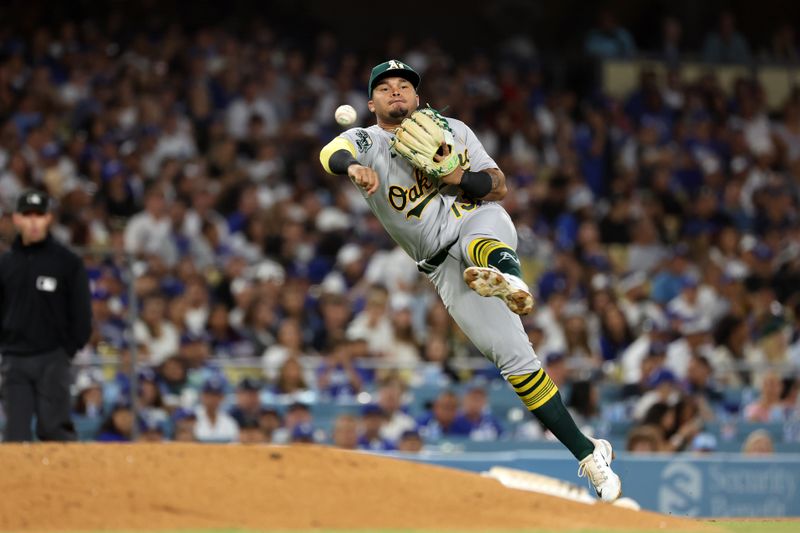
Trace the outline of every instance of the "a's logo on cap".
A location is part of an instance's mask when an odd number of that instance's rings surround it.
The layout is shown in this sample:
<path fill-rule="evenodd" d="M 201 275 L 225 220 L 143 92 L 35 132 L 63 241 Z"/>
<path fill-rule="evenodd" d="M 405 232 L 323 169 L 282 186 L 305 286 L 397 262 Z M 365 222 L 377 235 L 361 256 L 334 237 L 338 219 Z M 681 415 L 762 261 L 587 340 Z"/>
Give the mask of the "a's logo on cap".
<path fill-rule="evenodd" d="M 37 204 L 41 204 L 41 198 L 40 196 L 36 194 L 32 194 L 29 198 L 29 203 L 39 205 Z"/>
<path fill-rule="evenodd" d="M 389 65 L 387 69 L 387 70 L 394 69 L 409 69 L 406 65 L 399 61 L 395 60 L 392 60 L 388 61 Z"/>

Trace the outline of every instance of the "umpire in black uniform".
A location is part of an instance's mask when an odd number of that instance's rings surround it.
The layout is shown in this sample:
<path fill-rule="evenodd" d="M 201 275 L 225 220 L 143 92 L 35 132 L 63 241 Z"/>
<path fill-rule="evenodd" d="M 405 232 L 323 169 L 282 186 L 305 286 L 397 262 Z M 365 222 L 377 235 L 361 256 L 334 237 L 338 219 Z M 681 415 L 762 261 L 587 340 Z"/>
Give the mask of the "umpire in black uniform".
<path fill-rule="evenodd" d="M 81 258 L 53 239 L 49 232 L 53 216 L 49 208 L 49 198 L 45 193 L 29 189 L 19 197 L 13 221 L 18 233 L 9 251 L 0 256 L 0 351 L 2 355 L 2 386 L 3 406 L 6 414 L 5 441 L 30 441 L 33 415 L 37 415 L 36 435 L 42 441 L 62 441 L 75 440 L 75 433 L 70 417 L 71 360 L 75 353 L 84 346 L 90 337 L 91 327 L 90 292 L 87 273 Z"/>

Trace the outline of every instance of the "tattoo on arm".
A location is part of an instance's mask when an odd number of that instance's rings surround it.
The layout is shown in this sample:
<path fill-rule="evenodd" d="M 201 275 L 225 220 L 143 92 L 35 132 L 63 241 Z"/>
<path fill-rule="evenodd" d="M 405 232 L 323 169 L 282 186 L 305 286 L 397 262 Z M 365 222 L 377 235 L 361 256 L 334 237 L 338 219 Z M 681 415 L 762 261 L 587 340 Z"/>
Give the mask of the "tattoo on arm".
<path fill-rule="evenodd" d="M 493 191 L 497 190 L 501 183 L 500 177 L 497 172 L 489 172 L 492 181 L 492 185 L 491 190 Z"/>

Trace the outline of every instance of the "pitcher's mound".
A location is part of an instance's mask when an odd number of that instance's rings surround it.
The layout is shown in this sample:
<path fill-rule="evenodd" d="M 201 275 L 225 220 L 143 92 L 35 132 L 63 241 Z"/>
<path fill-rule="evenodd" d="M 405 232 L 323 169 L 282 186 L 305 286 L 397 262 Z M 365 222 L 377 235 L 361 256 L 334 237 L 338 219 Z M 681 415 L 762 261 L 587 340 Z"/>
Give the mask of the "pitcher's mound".
<path fill-rule="evenodd" d="M 373 531 L 382 528 L 509 530 L 542 528 L 547 530 L 614 528 L 685 530 L 704 529 L 700 523 L 643 512 L 636 512 L 605 505 L 587 505 L 505 488 L 494 480 L 456 470 L 316 446 L 264 446 L 173 444 L 48 444 L 0 446 L 0 530 L 75 530 L 214 528 L 244 528 L 261 530 L 347 528 Z"/>

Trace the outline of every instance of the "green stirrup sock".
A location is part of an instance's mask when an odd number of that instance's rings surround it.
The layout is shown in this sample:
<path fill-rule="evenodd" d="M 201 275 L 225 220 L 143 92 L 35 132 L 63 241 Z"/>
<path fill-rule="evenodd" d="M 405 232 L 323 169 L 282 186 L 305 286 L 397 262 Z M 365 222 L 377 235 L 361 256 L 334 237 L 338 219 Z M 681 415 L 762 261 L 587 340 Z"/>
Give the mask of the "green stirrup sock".
<path fill-rule="evenodd" d="M 512 385 L 516 393 L 526 406 L 559 441 L 564 444 L 579 461 L 591 454 L 594 449 L 594 445 L 579 429 L 564 405 L 557 387 L 543 369 L 530 374 L 512 375 L 507 377 L 508 382 Z"/>
<path fill-rule="evenodd" d="M 594 445 L 579 429 L 563 403 L 559 392 L 543 405 L 532 412 L 554 436 L 567 447 L 579 462 L 594 451 Z"/>
<path fill-rule="evenodd" d="M 519 259 L 515 251 L 509 247 L 502 247 L 493 250 L 489 253 L 487 263 L 504 273 L 513 275 L 522 278 L 521 265 Z"/>

